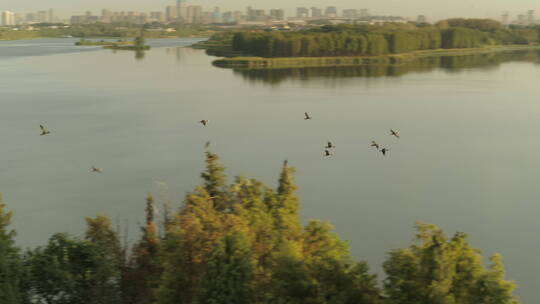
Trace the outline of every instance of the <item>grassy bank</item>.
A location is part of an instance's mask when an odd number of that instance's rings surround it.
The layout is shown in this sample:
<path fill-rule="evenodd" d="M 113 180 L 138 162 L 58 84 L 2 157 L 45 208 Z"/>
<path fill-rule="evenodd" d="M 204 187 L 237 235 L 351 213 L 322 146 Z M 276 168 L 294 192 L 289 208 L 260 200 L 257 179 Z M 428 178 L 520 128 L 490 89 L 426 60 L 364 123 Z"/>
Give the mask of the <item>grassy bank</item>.
<path fill-rule="evenodd" d="M 479 48 L 455 49 L 443 49 L 416 51 L 409 53 L 381 55 L 379 56 L 348 56 L 326 57 L 286 57 L 274 58 L 252 57 L 236 57 L 219 59 L 212 62 L 215 66 L 227 68 L 247 68 L 251 69 L 280 68 L 317 67 L 349 66 L 370 65 L 397 65 L 412 61 L 420 57 L 443 56 L 454 56 L 519 50 L 540 49 L 540 46 L 522 45 L 517 45 L 513 46 L 490 46 Z"/>

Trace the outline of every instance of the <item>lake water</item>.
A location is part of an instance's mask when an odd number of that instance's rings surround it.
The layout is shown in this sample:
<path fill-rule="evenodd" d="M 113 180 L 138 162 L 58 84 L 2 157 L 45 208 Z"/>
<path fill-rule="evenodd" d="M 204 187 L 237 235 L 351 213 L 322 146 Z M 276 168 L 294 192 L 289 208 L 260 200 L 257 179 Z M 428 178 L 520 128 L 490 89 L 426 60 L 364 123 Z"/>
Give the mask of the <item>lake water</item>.
<path fill-rule="evenodd" d="M 13 215 L 19 243 L 26 248 L 43 244 L 52 233 L 65 231 L 80 234 L 84 228 L 84 217 L 106 214 L 130 229 L 130 239 L 136 238 L 138 223 L 143 221 L 145 195 L 153 192 L 161 202 L 169 200 L 179 205 L 184 193 L 193 189 L 204 166 L 204 145 L 209 139 L 231 174 L 253 177 L 275 186 L 283 159 L 297 167 L 303 219 L 316 218 L 332 222 L 341 237 L 349 241 L 355 257 L 367 260 L 378 273 L 388 250 L 409 245 L 415 220 L 438 224 L 450 234 L 460 230 L 468 233 L 472 244 L 487 256 L 497 252 L 504 255 L 509 277 L 520 285 L 518 293 L 524 303 L 535 303 L 535 289 L 540 285 L 539 240 L 540 188 L 537 181 L 540 162 L 540 55 L 534 52 L 431 59 L 403 67 L 337 68 L 254 71 L 220 69 L 210 65 L 213 59 L 203 51 L 184 48 L 197 39 L 149 40 L 154 47 L 142 56 L 129 52 L 73 47 L 74 39 L 50 39 L 28 41 L 0 42 L 0 190 Z M 321 152 L 328 139 L 338 146 L 333 157 L 324 159 Z M 374 139 L 391 150 L 385 158 L 368 146 Z M 52 132 L 51 136 L 39 137 L 39 123 L 45 124 Z M 390 127 L 401 132 L 400 140 L 388 136 Z M 91 165 L 106 169 L 103 174 L 90 174 Z M 305 110 L 314 117 L 310 122 L 302 120 Z M 211 121 L 206 128 L 197 123 L 201 118 Z"/>

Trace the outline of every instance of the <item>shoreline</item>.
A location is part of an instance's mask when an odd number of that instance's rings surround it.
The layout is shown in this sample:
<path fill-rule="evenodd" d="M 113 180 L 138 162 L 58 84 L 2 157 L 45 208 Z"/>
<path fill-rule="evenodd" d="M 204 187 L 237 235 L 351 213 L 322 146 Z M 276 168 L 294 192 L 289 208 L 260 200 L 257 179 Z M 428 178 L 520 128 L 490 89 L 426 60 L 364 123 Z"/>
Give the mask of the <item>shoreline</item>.
<path fill-rule="evenodd" d="M 291 68 L 316 67 L 362 66 L 367 65 L 398 65 L 413 61 L 418 58 L 442 56 L 460 56 L 491 53 L 498 52 L 528 50 L 540 50 L 540 46 L 536 45 L 509 45 L 507 46 L 491 46 L 478 48 L 460 49 L 446 49 L 424 50 L 409 53 L 389 54 L 377 56 L 346 56 L 324 57 L 284 57 L 274 58 L 252 57 L 235 57 L 218 59 L 213 61 L 213 65 L 222 68 L 268 69 Z"/>

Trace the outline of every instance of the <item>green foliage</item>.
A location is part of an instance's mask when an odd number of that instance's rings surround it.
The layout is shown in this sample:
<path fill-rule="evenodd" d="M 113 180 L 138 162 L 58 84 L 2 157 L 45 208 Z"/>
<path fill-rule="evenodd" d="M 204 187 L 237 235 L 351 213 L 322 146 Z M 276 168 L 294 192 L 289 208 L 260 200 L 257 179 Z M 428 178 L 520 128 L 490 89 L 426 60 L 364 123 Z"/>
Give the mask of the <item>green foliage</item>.
<path fill-rule="evenodd" d="M 40 247 L 29 253 L 28 260 L 31 272 L 31 284 L 32 288 L 31 293 L 32 298 L 38 299 L 39 303 L 54 304 L 73 304 L 100 303 L 94 297 L 95 283 L 99 283 L 96 276 L 101 265 L 101 259 L 100 249 L 90 242 L 73 237 L 66 234 L 56 234 L 50 238 L 48 243 L 44 248 Z"/>
<path fill-rule="evenodd" d="M 239 232 L 235 232 L 227 235 L 220 241 L 212 252 L 207 256 L 207 270 L 202 281 L 203 282 L 198 304 L 249 304 L 253 302 L 253 291 L 254 264 L 252 260 L 251 245 L 245 235 Z"/>
<path fill-rule="evenodd" d="M 254 179 L 239 177 L 227 186 L 225 172 L 216 155 L 208 151 L 202 185 L 186 195 L 183 204 L 173 217 L 167 215 L 164 221 L 165 232 L 161 237 L 157 230 L 154 198 L 149 196 L 146 201 L 146 218 L 141 237 L 132 248 L 129 260 L 125 261 L 126 249 L 120 245 L 118 233 L 113 230 L 107 217 L 86 218 L 87 230 L 83 239 L 64 234 L 54 234 L 46 245 L 27 253 L 24 264 L 13 241 L 14 232 L 7 229 L 11 215 L 0 202 L 0 304 L 117 304 L 345 304 L 518 304 L 513 295 L 515 285 L 505 279 L 505 271 L 500 255 L 493 255 L 490 268 L 484 267 L 480 252 L 469 245 L 465 234 L 457 233 L 450 239 L 436 225 L 417 224 L 416 241 L 410 247 L 391 251 L 383 267 L 388 276 L 384 281 L 384 293 L 378 288 L 376 276 L 370 273 L 367 263 L 354 261 L 350 255 L 349 246 L 334 233 L 331 225 L 311 220 L 304 228 L 300 223 L 297 187 L 294 181 L 294 169 L 284 162 L 277 187 L 273 189 Z M 340 43 L 348 43 L 346 35 L 329 33 Z M 408 38 L 395 36 L 395 46 L 405 47 L 399 40 Z"/>
<path fill-rule="evenodd" d="M 155 291 L 158 287 L 162 270 L 159 259 L 159 253 L 161 241 L 157 232 L 157 225 L 155 221 L 155 204 L 153 196 L 148 196 L 146 202 L 146 224 L 141 228 L 142 234 L 141 238 L 132 250 L 132 254 L 124 271 L 122 282 L 123 299 L 124 303 L 137 304 L 150 304 L 156 301 Z"/>
<path fill-rule="evenodd" d="M 236 32 L 232 39 L 232 51 L 263 57 L 302 57 L 349 56 L 371 56 L 406 53 L 422 50 L 432 50 L 440 48 L 476 48 L 484 45 L 503 44 L 526 44 L 538 42 L 538 28 L 507 29 L 498 22 L 487 19 L 451 19 L 441 21 L 434 26 L 424 25 L 419 27 L 412 24 L 387 24 L 380 26 L 354 25 L 328 25 L 309 30 L 290 32 Z"/>
<path fill-rule="evenodd" d="M 25 279 L 25 271 L 20 254 L 19 249 L 15 245 L 14 238 L 16 232 L 8 229 L 11 219 L 12 213 L 6 211 L 6 207 L 0 194 L 0 304 L 14 304 L 25 303 L 26 298 L 24 289 Z"/>
<path fill-rule="evenodd" d="M 439 227 L 432 225 L 418 223 L 417 228 L 416 243 L 407 248 L 391 251 L 384 267 L 387 277 L 384 283 L 386 293 L 393 304 L 417 303 L 422 304 L 475 304 L 479 303 L 502 304 L 510 304 L 517 303 L 512 294 L 515 285 L 504 279 L 504 269 L 497 255 L 492 258 L 493 264 L 492 269 L 485 269 L 479 251 L 471 248 L 467 242 L 467 235 L 458 232 L 450 241 Z"/>

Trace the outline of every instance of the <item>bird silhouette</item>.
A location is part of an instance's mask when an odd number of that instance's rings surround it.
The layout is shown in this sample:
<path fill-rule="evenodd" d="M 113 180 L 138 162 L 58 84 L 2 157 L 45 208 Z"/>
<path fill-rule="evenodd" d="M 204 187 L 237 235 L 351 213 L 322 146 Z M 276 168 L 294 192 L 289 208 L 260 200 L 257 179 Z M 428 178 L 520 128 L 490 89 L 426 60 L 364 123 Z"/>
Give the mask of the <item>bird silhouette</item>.
<path fill-rule="evenodd" d="M 50 134 L 51 132 L 44 127 L 44 126 L 40 124 L 41 133 L 40 136 L 44 136 Z"/>
<path fill-rule="evenodd" d="M 389 150 L 390 149 L 384 148 L 380 150 L 383 155 L 386 155 Z"/>
<path fill-rule="evenodd" d="M 380 145 L 374 141 L 372 141 L 371 147 L 375 147 L 378 151 L 380 149 Z"/>
<path fill-rule="evenodd" d="M 207 125 L 209 121 L 207 120 L 201 120 L 200 123 L 205 126 Z"/>
<path fill-rule="evenodd" d="M 336 148 L 333 144 L 332 142 L 328 141 L 327 146 L 324 148 L 329 149 Z"/>
<path fill-rule="evenodd" d="M 310 115 L 306 112 L 305 111 L 305 116 L 304 120 L 311 120 L 312 119 Z"/>
<path fill-rule="evenodd" d="M 98 173 L 103 173 L 104 170 L 100 168 L 98 168 L 94 166 L 92 166 L 91 171 L 91 172 Z"/>
<path fill-rule="evenodd" d="M 399 134 L 397 134 L 399 133 L 391 129 L 390 131 L 392 136 L 395 136 L 396 138 L 400 138 Z"/>
<path fill-rule="evenodd" d="M 332 156 L 332 153 L 327 149 L 325 149 L 324 156 L 327 157 Z"/>

